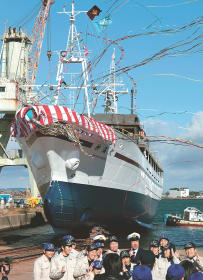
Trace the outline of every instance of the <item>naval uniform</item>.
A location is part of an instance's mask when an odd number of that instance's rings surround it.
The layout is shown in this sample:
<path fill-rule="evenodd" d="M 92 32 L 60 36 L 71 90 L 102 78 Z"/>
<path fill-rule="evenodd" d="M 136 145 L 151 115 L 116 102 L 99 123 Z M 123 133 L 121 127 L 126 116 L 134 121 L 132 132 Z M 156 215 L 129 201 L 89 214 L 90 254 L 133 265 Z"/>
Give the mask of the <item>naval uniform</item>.
<path fill-rule="evenodd" d="M 139 247 L 138 249 L 132 249 L 128 252 L 130 253 L 130 252 L 132 253 L 131 257 L 131 261 L 133 264 L 137 264 L 140 259 L 140 258 L 143 253 L 143 249 Z"/>
<path fill-rule="evenodd" d="M 50 280 L 51 278 L 49 277 L 50 269 L 50 261 L 43 253 L 43 255 L 36 259 L 34 263 L 34 280 Z"/>

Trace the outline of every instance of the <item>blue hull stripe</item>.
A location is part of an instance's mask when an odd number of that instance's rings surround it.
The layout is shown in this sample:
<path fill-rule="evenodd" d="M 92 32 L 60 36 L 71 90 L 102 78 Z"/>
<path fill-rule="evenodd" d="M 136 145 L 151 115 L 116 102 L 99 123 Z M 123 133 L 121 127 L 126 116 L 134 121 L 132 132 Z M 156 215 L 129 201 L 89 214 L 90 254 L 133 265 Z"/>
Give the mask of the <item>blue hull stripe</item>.
<path fill-rule="evenodd" d="M 151 224 L 153 218 L 156 212 L 159 201 L 145 195 L 134 192 L 113 189 L 88 185 L 69 183 L 57 181 L 52 181 L 44 199 L 44 203 L 45 213 L 50 223 L 57 228 L 64 228 L 83 223 L 100 223 L 108 226 L 114 223 L 122 224 L 122 222 L 137 222 L 148 225 Z"/>

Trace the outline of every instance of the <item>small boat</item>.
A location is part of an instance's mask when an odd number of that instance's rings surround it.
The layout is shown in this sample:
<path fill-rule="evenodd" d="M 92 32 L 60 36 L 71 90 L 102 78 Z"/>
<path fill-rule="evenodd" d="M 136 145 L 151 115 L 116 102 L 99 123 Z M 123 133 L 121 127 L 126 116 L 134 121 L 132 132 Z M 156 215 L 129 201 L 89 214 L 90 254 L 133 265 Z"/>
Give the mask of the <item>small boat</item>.
<path fill-rule="evenodd" d="M 180 215 L 176 215 L 166 214 L 164 216 L 164 221 L 167 226 L 192 226 L 203 227 L 203 212 L 194 207 L 188 207 L 184 210 L 184 214 L 182 218 Z"/>

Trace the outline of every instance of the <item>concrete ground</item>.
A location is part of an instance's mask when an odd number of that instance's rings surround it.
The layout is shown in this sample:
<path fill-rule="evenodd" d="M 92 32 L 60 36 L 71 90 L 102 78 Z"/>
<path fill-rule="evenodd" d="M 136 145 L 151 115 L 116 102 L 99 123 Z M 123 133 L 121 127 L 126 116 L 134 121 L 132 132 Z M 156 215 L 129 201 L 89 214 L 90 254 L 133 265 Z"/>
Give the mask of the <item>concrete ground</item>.
<path fill-rule="evenodd" d="M 34 259 L 30 260 L 24 261 L 18 263 L 14 263 L 11 267 L 11 271 L 9 275 L 8 276 L 9 279 L 16 280 L 32 280 L 34 279 L 33 272 Z"/>

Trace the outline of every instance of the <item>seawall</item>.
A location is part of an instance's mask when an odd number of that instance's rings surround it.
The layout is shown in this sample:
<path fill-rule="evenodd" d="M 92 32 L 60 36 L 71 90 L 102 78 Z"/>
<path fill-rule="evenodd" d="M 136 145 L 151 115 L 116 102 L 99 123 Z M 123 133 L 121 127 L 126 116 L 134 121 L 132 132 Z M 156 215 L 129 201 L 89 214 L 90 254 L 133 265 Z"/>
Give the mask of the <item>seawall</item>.
<path fill-rule="evenodd" d="M 38 211 L 34 212 L 27 212 L 15 214 L 0 216 L 0 231 L 9 230 L 15 229 L 27 226 L 37 226 L 45 224 L 47 221 L 45 216 L 43 212 L 41 211 Z"/>

